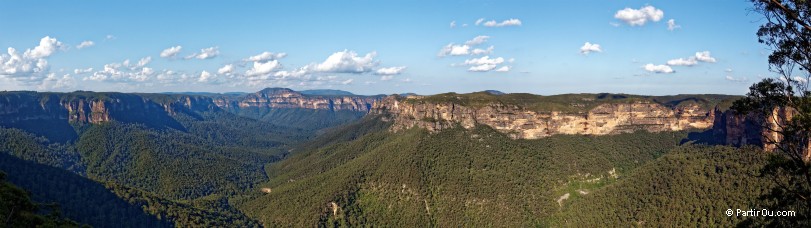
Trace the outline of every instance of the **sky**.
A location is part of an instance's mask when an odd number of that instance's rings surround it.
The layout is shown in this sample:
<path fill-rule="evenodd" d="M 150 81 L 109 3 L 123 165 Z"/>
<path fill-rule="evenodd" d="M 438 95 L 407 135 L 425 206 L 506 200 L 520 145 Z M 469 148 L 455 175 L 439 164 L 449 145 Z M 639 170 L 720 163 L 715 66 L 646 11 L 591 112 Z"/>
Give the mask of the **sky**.
<path fill-rule="evenodd" d="M 745 94 L 751 84 L 776 75 L 768 70 L 769 48 L 757 42 L 756 30 L 765 20 L 752 10 L 748 0 L 692 1 L 460 1 L 49 1 L 0 1 L 0 47 L 8 50 L 0 53 L 0 90 L 158 92 L 253 92 L 268 87 L 285 87 L 297 90 L 316 89 L 339 89 L 361 94 L 472 92 L 492 89 L 510 93 L 519 92 L 547 95 L 569 93 L 621 93 L 651 95 L 694 94 Z"/>

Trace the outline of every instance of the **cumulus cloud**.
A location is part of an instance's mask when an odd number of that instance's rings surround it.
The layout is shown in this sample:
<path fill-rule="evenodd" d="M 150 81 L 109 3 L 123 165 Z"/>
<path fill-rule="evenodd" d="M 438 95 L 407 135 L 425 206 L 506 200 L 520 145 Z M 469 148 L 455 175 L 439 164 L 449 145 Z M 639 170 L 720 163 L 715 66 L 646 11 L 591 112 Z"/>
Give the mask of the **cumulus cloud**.
<path fill-rule="evenodd" d="M 521 26 L 522 24 L 522 22 L 518 19 L 509 19 L 501 22 L 498 22 L 494 20 L 491 20 L 483 23 L 483 26 L 488 27 L 496 27 L 515 26 Z"/>
<path fill-rule="evenodd" d="M 475 55 L 479 55 L 490 54 L 494 50 L 494 46 L 491 46 L 486 49 L 474 48 L 474 46 L 480 45 L 488 41 L 489 36 L 477 36 L 472 39 L 467 41 L 462 45 L 453 43 L 448 44 L 441 49 L 437 55 L 439 57 L 450 56 Z"/>
<path fill-rule="evenodd" d="M 673 73 L 675 72 L 670 66 L 666 65 L 657 65 L 651 64 L 649 63 L 642 67 L 646 70 L 646 71 L 656 73 Z"/>
<path fill-rule="evenodd" d="M 185 57 L 185 59 L 190 59 L 194 58 L 199 59 L 210 59 L 215 57 L 219 55 L 219 52 L 218 47 L 211 47 L 207 48 L 201 49 L 199 53 L 194 53 Z"/>
<path fill-rule="evenodd" d="M 698 62 L 695 57 L 691 57 L 689 58 L 681 58 L 669 60 L 666 64 L 672 66 L 692 66 L 697 64 Z"/>
<path fill-rule="evenodd" d="M 703 51 L 701 52 L 696 52 L 695 55 L 687 58 L 682 58 L 674 59 L 667 61 L 667 65 L 674 66 L 692 66 L 698 64 L 698 62 L 703 62 L 712 63 L 716 62 L 716 58 L 712 57 L 710 52 L 708 51 Z"/>
<path fill-rule="evenodd" d="M 223 74 L 229 74 L 234 72 L 235 68 L 233 64 L 228 64 L 218 69 L 217 73 L 222 75 Z"/>
<path fill-rule="evenodd" d="M 478 26 L 483 22 L 484 22 L 485 19 L 484 18 L 480 18 L 476 20 L 475 25 Z"/>
<path fill-rule="evenodd" d="M 674 19 L 671 19 L 667 21 L 668 29 L 670 31 L 672 31 L 676 29 L 681 28 L 681 26 L 676 24 Z"/>
<path fill-rule="evenodd" d="M 495 58 L 491 58 L 488 56 L 484 56 L 480 58 L 474 58 L 465 60 L 464 65 L 469 65 L 468 71 L 475 72 L 483 72 L 490 71 L 496 68 L 500 64 L 505 62 L 504 58 L 500 57 Z M 510 68 L 508 66 L 507 70 Z"/>
<path fill-rule="evenodd" d="M 160 54 L 160 57 L 166 58 L 170 58 L 175 56 L 182 50 L 182 46 L 175 46 L 163 50 Z"/>
<path fill-rule="evenodd" d="M 452 21 L 451 23 L 450 21 L 450 28 L 455 28 L 456 26 L 456 21 Z"/>
<path fill-rule="evenodd" d="M 592 52 L 600 52 L 602 51 L 600 45 L 598 44 L 593 44 L 589 42 L 586 42 L 580 49 L 580 53 L 584 54 L 588 54 Z"/>
<path fill-rule="evenodd" d="M 392 67 L 380 68 L 375 71 L 375 74 L 380 75 L 398 75 L 402 73 L 406 68 L 405 66 L 402 66 L 398 67 Z"/>
<path fill-rule="evenodd" d="M 45 59 L 50 56 L 63 46 L 57 39 L 46 36 L 41 39 L 38 46 L 28 49 L 21 54 L 17 52 L 16 48 L 9 47 L 6 54 L 0 54 L 0 78 L 9 78 L 20 83 L 28 85 L 40 84 L 47 75 L 49 68 L 48 61 Z"/>
<path fill-rule="evenodd" d="M 93 71 L 93 70 L 92 66 L 91 68 L 81 69 L 74 69 L 74 74 L 79 74 L 88 73 Z"/>
<path fill-rule="evenodd" d="M 53 73 L 49 73 L 42 83 L 38 87 L 38 89 L 43 90 L 63 89 L 72 88 L 76 86 L 75 79 L 69 74 L 65 74 L 60 77 Z"/>
<path fill-rule="evenodd" d="M 509 72 L 511 70 L 511 66 L 504 66 L 495 70 L 497 72 Z"/>
<path fill-rule="evenodd" d="M 477 55 L 482 55 L 491 54 L 494 50 L 494 46 L 491 45 L 491 46 L 486 49 L 482 49 L 476 48 L 471 51 L 470 54 Z"/>
<path fill-rule="evenodd" d="M 209 82 L 213 80 L 213 79 L 217 76 L 206 71 L 202 71 L 198 80 L 200 82 Z"/>
<path fill-rule="evenodd" d="M 695 54 L 695 58 L 699 61 L 705 62 L 712 63 L 716 62 L 716 60 L 713 56 L 712 58 L 711 55 L 709 51 L 704 51 L 702 52 L 698 52 Z"/>
<path fill-rule="evenodd" d="M 372 71 L 372 69 L 380 63 L 374 59 L 378 53 L 374 52 L 368 53 L 366 55 L 360 56 L 354 51 L 345 50 L 343 51 L 334 53 L 328 57 L 325 61 L 319 64 L 315 65 L 314 69 L 319 72 L 340 73 L 364 73 Z"/>
<path fill-rule="evenodd" d="M 76 46 L 77 49 L 81 49 L 89 47 L 94 46 L 95 43 L 92 41 L 91 41 L 87 40 L 89 41 L 84 41 L 80 43 L 80 44 Z"/>
<path fill-rule="evenodd" d="M 645 24 L 649 21 L 657 22 L 661 20 L 664 15 L 663 11 L 652 6 L 647 5 L 639 9 L 635 9 L 627 8 L 617 11 L 614 16 L 615 18 L 623 21 L 628 24 L 632 26 L 641 26 Z"/>
<path fill-rule="evenodd" d="M 244 61 L 248 61 L 261 62 L 267 61 L 280 59 L 285 57 L 288 55 L 285 53 L 277 53 L 267 52 L 263 52 L 257 55 L 248 57 L 249 58 L 244 59 Z"/>
<path fill-rule="evenodd" d="M 383 81 L 387 81 L 393 79 L 394 76 L 392 75 L 385 75 L 381 76 L 380 80 Z"/>
<path fill-rule="evenodd" d="M 273 61 L 261 62 L 254 62 L 252 68 L 246 71 L 246 75 L 249 76 L 253 76 L 266 75 L 282 67 L 280 63 L 276 60 L 271 60 Z"/>
<path fill-rule="evenodd" d="M 120 63 L 110 63 L 104 65 L 103 69 L 96 71 L 91 75 L 82 79 L 84 80 L 100 81 L 109 82 L 143 82 L 148 80 L 155 76 L 155 70 L 145 66 L 151 62 L 151 57 L 143 57 L 135 64 L 131 64 L 129 58 Z"/>
<path fill-rule="evenodd" d="M 346 80 L 341 82 L 341 84 L 346 85 L 350 84 L 355 80 L 353 79 L 348 79 Z"/>

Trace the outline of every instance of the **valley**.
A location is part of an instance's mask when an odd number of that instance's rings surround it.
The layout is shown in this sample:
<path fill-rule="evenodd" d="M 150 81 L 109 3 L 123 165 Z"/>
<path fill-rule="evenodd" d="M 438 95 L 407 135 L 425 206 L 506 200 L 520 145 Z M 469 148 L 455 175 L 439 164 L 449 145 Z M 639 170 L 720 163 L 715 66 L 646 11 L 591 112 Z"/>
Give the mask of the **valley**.
<path fill-rule="evenodd" d="M 361 96 L 344 93 L 314 95 L 273 87 L 252 94 L 126 94 L 126 93 L 74 92 L 74 93 L 4 92 L 0 94 L 0 152 L 10 157 L 3 160 L 0 167 L 11 167 L 21 163 L 39 165 L 47 175 L 67 175 L 84 180 L 83 184 L 53 178 L 52 182 L 81 193 L 94 186 L 130 208 L 142 208 L 121 213 L 145 213 L 128 224 L 156 223 L 150 226 L 355 226 L 370 223 L 384 226 L 554 226 L 610 221 L 618 225 L 655 219 L 652 213 L 616 218 L 581 216 L 582 211 L 647 205 L 624 205 L 645 202 L 671 193 L 670 200 L 688 200 L 672 196 L 674 193 L 640 190 L 651 184 L 676 182 L 687 189 L 728 189 L 728 184 L 707 186 L 693 180 L 651 180 L 649 176 L 661 172 L 689 172 L 669 164 L 678 162 L 697 171 L 681 175 L 728 179 L 730 172 L 710 173 L 701 170 L 706 162 L 729 163 L 732 171 L 741 163 L 751 168 L 746 173 L 765 162 L 762 152 L 708 144 L 727 144 L 727 132 L 742 132 L 728 123 L 730 103 L 739 98 L 731 95 L 625 96 L 624 94 L 570 94 L 571 95 L 492 94 L 487 92 L 465 94 Z M 81 213 L 76 202 L 61 198 L 57 188 L 31 185 L 30 174 L 3 169 L 10 181 L 32 191 L 35 200 L 61 204 L 66 218 L 80 223 L 103 227 L 117 219 L 117 216 L 97 218 Z M 729 184 L 756 188 L 741 196 L 739 193 L 701 193 L 688 201 L 726 198 L 715 205 L 754 203 L 767 186 L 750 176 Z M 734 220 L 697 221 L 703 224 L 736 224 Z M 633 191 L 645 191 L 634 195 L 640 199 L 615 198 Z M 688 224 L 698 220 L 674 220 L 672 224 Z M 716 153 L 747 154 L 717 157 Z"/>

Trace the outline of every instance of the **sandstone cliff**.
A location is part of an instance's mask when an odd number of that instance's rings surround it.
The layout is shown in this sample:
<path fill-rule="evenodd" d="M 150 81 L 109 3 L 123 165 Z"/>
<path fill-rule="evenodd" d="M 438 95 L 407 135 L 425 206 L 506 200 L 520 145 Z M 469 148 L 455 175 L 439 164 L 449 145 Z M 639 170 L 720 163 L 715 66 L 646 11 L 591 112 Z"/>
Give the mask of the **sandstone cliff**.
<path fill-rule="evenodd" d="M 447 101 L 433 97 L 411 96 L 406 97 L 390 96 L 374 104 L 372 113 L 387 113 L 391 115 L 392 129 L 394 131 L 415 127 L 419 127 L 434 131 L 452 127 L 458 124 L 465 128 L 471 128 L 478 124 L 486 125 L 517 139 L 534 139 L 559 134 L 605 135 L 645 130 L 653 132 L 712 128 L 716 112 L 698 103 L 685 102 L 667 105 L 657 102 L 653 99 L 632 98 L 601 101 L 596 98 L 579 96 L 572 102 L 564 102 L 540 96 L 520 95 L 523 97 L 513 97 L 499 98 L 510 95 L 490 95 L 476 94 L 477 98 L 473 99 L 458 98 L 461 102 Z M 476 99 L 483 100 L 485 102 L 469 102 Z M 565 106 L 569 108 L 555 108 Z M 542 104 L 541 109 L 537 104 Z"/>
<path fill-rule="evenodd" d="M 241 96 L 222 96 L 216 97 L 214 101 L 216 105 L 224 109 L 229 110 L 245 108 L 287 108 L 316 109 L 336 111 L 348 110 L 349 111 L 368 112 L 375 101 L 380 100 L 383 96 L 336 96 L 314 95 L 307 95 L 285 88 L 268 88 L 258 92 Z"/>

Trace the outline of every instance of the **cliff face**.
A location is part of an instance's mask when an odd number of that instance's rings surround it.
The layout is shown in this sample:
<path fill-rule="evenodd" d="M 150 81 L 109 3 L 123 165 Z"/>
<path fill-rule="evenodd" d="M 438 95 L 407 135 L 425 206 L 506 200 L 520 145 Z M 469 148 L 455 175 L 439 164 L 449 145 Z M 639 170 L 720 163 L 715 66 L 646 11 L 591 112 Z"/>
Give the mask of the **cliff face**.
<path fill-rule="evenodd" d="M 147 125 L 151 122 L 160 122 L 179 112 L 206 110 L 217 108 L 211 98 L 180 95 L 156 95 L 144 96 L 132 94 L 110 93 L 44 93 L 22 92 L 20 93 L 12 93 L 0 94 L 0 124 L 11 125 L 27 122 L 58 120 L 76 124 L 97 124 L 117 120 L 125 122 L 143 122 Z"/>
<path fill-rule="evenodd" d="M 529 109 L 516 105 L 507 105 L 500 103 L 491 103 L 474 107 L 457 104 L 453 102 L 427 102 L 424 97 L 414 96 L 403 99 L 391 96 L 376 103 L 373 107 L 373 113 L 390 113 L 394 122 L 392 130 L 396 131 L 413 127 L 421 127 L 433 132 L 454 126 L 458 123 L 465 128 L 471 128 L 478 124 L 487 125 L 514 138 L 531 139 L 546 137 L 557 134 L 571 134 L 604 135 L 645 130 L 653 132 L 692 129 L 704 129 L 712 127 L 715 113 L 696 105 L 685 105 L 672 108 L 651 101 L 630 101 L 626 103 L 603 103 L 582 112 L 538 111 Z"/>
<path fill-rule="evenodd" d="M 791 120 L 796 114 L 796 110 L 784 108 L 777 108 L 767 115 L 764 115 L 755 113 L 741 114 L 731 111 L 719 112 L 713 127 L 713 134 L 717 140 L 725 144 L 737 146 L 754 145 L 762 148 L 767 151 L 775 151 L 779 145 L 784 143 L 784 136 L 777 132 L 786 122 Z M 811 160 L 811 140 L 803 139 L 801 142 L 804 148 L 801 152 L 804 160 L 807 161 Z"/>
<path fill-rule="evenodd" d="M 374 102 L 383 98 L 379 96 L 335 96 L 313 95 L 304 95 L 298 92 L 288 89 L 282 88 L 269 88 L 258 92 L 246 95 L 243 97 L 217 97 L 214 101 L 216 105 L 228 110 L 246 108 L 287 108 L 316 109 L 336 111 L 345 110 L 363 112 L 368 112 Z"/>

